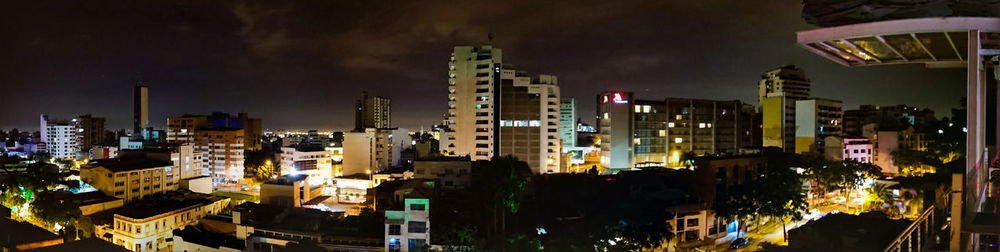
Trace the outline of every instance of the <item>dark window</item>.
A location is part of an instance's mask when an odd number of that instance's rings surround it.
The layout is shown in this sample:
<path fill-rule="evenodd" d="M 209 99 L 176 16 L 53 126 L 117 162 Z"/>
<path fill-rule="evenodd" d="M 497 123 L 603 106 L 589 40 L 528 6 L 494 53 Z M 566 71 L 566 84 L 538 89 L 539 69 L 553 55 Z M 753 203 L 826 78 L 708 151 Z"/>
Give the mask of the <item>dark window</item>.
<path fill-rule="evenodd" d="M 425 205 L 423 204 L 413 204 L 410 206 L 410 210 L 417 211 L 425 211 Z"/>
<path fill-rule="evenodd" d="M 410 251 L 423 251 L 424 247 L 426 243 L 426 240 L 422 239 L 408 239 L 408 247 Z"/>
<path fill-rule="evenodd" d="M 390 225 L 389 228 L 389 235 L 400 235 L 401 233 L 401 226 L 399 225 Z"/>
<path fill-rule="evenodd" d="M 426 231 L 426 222 L 413 221 L 409 221 L 411 222 L 408 222 L 408 232 L 411 233 L 425 233 Z"/>
<path fill-rule="evenodd" d="M 688 219 L 687 222 L 686 226 L 690 226 L 688 227 L 694 226 L 698 226 L 699 224 L 699 219 L 695 218 L 691 219 Z"/>

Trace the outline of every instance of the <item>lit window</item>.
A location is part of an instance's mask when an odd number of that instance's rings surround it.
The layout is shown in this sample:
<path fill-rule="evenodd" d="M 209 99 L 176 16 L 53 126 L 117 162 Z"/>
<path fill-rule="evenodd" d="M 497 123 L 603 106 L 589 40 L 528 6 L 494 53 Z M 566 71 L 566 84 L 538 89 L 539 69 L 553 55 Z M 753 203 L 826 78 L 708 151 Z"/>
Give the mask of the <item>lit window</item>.
<path fill-rule="evenodd" d="M 681 143 L 683 142 L 682 138 L 674 138 L 674 142 L 677 143 Z"/>
<path fill-rule="evenodd" d="M 666 135 L 666 130 L 659 130 L 659 137 L 665 137 Z"/>
<path fill-rule="evenodd" d="M 704 123 L 699 123 L 699 128 L 706 128 L 706 124 Z"/>
<path fill-rule="evenodd" d="M 711 123 L 707 123 L 707 127 L 710 128 L 712 128 L 712 124 Z"/>
<path fill-rule="evenodd" d="M 649 105 L 643 105 L 642 109 L 643 111 L 643 113 L 649 113 L 651 109 L 651 106 Z"/>
<path fill-rule="evenodd" d="M 683 119 L 681 114 L 679 114 L 675 116 L 676 120 L 681 120 Z"/>
<path fill-rule="evenodd" d="M 640 113 L 641 111 L 641 106 L 639 105 L 635 105 L 634 108 L 635 113 Z"/>
<path fill-rule="evenodd" d="M 668 127 L 672 127 L 671 128 L 675 126 L 676 125 L 672 122 L 669 122 L 668 125 Z"/>
<path fill-rule="evenodd" d="M 609 119 L 609 115 L 606 111 L 604 114 L 603 112 L 603 118 L 605 119 Z"/>

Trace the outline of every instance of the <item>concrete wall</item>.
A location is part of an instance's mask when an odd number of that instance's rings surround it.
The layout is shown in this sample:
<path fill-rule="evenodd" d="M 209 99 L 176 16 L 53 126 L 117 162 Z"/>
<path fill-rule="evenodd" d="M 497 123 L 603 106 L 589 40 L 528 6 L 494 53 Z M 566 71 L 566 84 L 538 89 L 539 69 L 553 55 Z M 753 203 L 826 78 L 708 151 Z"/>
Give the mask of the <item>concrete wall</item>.
<path fill-rule="evenodd" d="M 343 164 L 342 162 L 343 175 L 347 175 L 363 173 L 367 170 L 371 170 L 375 169 L 374 165 L 375 159 L 373 152 L 375 137 L 375 129 L 367 129 L 366 132 L 345 132 L 343 144 Z"/>
<path fill-rule="evenodd" d="M 211 177 L 204 176 L 202 177 L 184 179 L 180 181 L 180 187 L 191 191 L 199 193 L 208 194 L 214 192 L 214 187 L 213 189 Z"/>

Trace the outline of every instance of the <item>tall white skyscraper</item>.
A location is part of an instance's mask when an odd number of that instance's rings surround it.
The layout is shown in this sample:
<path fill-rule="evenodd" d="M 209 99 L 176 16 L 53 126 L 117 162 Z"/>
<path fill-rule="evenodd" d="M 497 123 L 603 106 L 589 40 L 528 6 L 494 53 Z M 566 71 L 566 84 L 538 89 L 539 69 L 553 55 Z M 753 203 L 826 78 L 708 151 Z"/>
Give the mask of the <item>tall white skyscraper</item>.
<path fill-rule="evenodd" d="M 448 135 L 448 145 L 440 147 L 448 154 L 460 156 L 469 155 L 472 160 L 489 160 L 494 154 L 494 139 L 496 135 L 494 131 L 494 99 L 495 85 L 499 78 L 502 61 L 502 50 L 488 45 L 483 47 L 461 46 L 455 47 L 448 65 L 448 104 L 447 125 L 451 130 Z"/>
<path fill-rule="evenodd" d="M 75 159 L 77 154 L 80 150 L 79 142 L 80 130 L 75 123 L 77 119 L 72 119 L 72 121 L 62 121 L 50 120 L 47 115 L 42 114 L 40 117 L 40 135 L 41 141 L 45 143 L 45 149 L 53 158 L 62 159 Z"/>

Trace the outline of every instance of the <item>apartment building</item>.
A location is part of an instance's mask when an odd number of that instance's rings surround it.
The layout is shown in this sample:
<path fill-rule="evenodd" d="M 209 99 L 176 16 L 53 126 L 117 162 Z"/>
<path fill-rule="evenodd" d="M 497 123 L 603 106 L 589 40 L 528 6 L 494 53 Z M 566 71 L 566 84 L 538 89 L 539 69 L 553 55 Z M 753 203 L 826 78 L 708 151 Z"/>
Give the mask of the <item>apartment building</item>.
<path fill-rule="evenodd" d="M 113 158 L 94 160 L 80 168 L 80 174 L 81 180 L 110 196 L 123 199 L 126 203 L 168 191 L 176 190 L 179 176 L 167 175 L 173 173 L 173 162 L 146 158 Z"/>
<path fill-rule="evenodd" d="M 406 198 L 404 201 L 404 208 L 397 210 L 387 210 L 385 213 L 385 251 L 393 252 L 425 251 L 424 246 L 429 246 L 431 229 L 429 217 L 430 215 L 430 199 L 426 198 Z"/>

